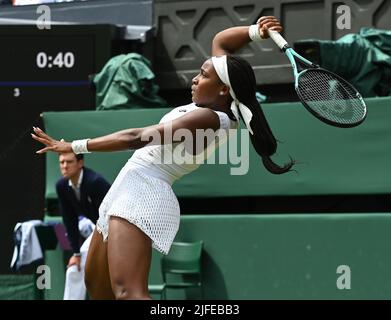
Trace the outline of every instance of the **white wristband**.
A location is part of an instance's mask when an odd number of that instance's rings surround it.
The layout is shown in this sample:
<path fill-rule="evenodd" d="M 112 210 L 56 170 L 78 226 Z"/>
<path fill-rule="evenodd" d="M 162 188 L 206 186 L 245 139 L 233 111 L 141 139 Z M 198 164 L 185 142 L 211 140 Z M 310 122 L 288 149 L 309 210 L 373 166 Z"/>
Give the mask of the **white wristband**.
<path fill-rule="evenodd" d="M 250 39 L 253 41 L 258 42 L 264 40 L 261 37 L 259 30 L 259 25 L 255 24 L 250 26 L 248 31 Z"/>
<path fill-rule="evenodd" d="M 74 140 L 71 144 L 72 149 L 75 154 L 79 154 L 90 153 L 88 150 L 87 145 L 89 139 L 85 139 L 81 140 Z"/>

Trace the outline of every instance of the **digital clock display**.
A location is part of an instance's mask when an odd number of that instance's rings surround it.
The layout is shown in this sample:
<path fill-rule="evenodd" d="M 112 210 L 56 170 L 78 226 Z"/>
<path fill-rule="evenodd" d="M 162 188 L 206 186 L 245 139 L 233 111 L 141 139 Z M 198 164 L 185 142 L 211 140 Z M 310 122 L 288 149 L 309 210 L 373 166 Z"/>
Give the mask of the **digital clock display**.
<path fill-rule="evenodd" d="M 41 81 L 75 81 L 88 80 L 88 75 L 94 73 L 94 40 L 92 36 L 49 36 L 44 36 L 24 37 L 20 36 L 4 37 L 1 38 L 2 50 L 0 50 L 0 65 L 2 65 L 0 75 L 0 82 L 26 82 L 30 81 L 34 82 Z"/>
<path fill-rule="evenodd" d="M 37 67 L 42 69 L 43 68 L 50 68 L 54 67 L 63 68 L 71 68 L 75 66 L 75 56 L 73 52 L 60 52 L 56 55 L 54 59 L 53 60 L 53 56 L 47 54 L 47 53 L 43 52 L 39 52 L 36 57 Z"/>

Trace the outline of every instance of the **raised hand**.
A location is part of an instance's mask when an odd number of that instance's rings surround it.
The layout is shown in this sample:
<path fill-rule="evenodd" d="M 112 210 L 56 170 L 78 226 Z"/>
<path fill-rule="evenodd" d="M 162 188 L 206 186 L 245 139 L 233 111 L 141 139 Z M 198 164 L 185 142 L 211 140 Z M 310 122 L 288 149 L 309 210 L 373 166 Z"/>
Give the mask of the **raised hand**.
<path fill-rule="evenodd" d="M 257 22 L 259 26 L 259 31 L 262 39 L 266 39 L 269 38 L 268 28 L 270 30 L 276 31 L 280 33 L 283 29 L 279 21 L 273 16 L 264 16 L 260 18 L 259 18 Z"/>
<path fill-rule="evenodd" d="M 34 133 L 31 133 L 32 138 L 40 142 L 46 146 L 46 147 L 35 152 L 38 154 L 42 154 L 47 152 L 50 151 L 58 153 L 63 153 L 72 152 L 71 142 L 67 142 L 63 139 L 60 140 L 56 140 L 51 137 L 44 132 L 44 131 L 37 127 L 33 127 L 33 129 Z"/>

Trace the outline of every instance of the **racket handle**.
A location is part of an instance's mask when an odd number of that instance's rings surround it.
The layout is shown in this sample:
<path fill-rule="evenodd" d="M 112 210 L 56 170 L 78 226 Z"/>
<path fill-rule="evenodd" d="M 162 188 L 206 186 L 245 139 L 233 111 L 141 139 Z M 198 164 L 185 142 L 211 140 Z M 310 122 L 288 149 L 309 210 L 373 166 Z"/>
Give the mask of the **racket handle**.
<path fill-rule="evenodd" d="M 268 30 L 269 35 L 272 39 L 277 45 L 280 49 L 282 49 L 286 46 L 289 47 L 288 43 L 287 42 L 281 35 L 279 32 L 271 30 Z"/>

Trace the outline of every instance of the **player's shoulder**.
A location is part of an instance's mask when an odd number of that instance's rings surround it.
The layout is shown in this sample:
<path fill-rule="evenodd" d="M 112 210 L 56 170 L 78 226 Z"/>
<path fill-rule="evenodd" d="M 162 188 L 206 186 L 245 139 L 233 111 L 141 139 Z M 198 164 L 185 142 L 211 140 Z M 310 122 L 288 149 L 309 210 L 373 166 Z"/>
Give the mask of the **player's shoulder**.
<path fill-rule="evenodd" d="M 186 105 L 183 105 L 175 108 L 171 111 L 182 113 L 185 113 L 200 109 L 203 109 L 199 107 L 193 102 Z"/>
<path fill-rule="evenodd" d="M 199 108 L 193 103 L 189 103 L 191 104 L 184 105 L 174 108 L 164 115 L 160 121 L 160 123 L 162 123 L 173 120 L 186 114 Z"/>

